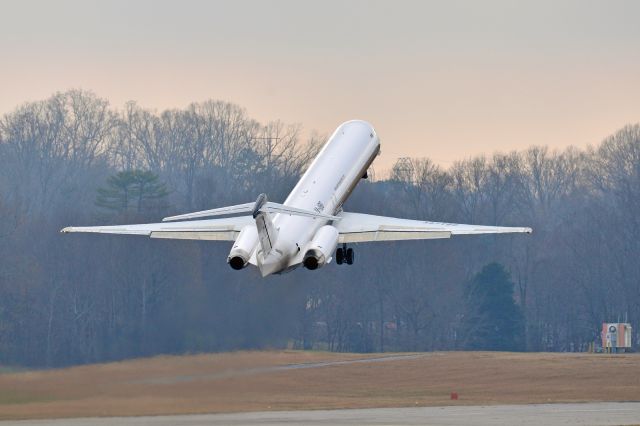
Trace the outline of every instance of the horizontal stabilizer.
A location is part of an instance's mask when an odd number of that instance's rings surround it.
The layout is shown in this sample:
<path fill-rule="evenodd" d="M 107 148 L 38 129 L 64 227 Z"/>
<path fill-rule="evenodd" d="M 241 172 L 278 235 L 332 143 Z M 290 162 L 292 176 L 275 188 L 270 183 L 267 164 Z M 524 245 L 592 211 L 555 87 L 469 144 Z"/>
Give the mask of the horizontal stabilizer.
<path fill-rule="evenodd" d="M 327 220 L 340 220 L 340 217 L 331 215 L 324 214 L 309 210 L 297 208 L 273 202 L 262 202 L 256 212 L 256 203 L 248 203 L 190 213 L 163 218 L 163 222 L 200 218 L 223 215 L 228 215 L 252 212 L 278 213 L 301 216 L 326 219 Z M 265 198 L 258 198 L 260 200 Z"/>
<path fill-rule="evenodd" d="M 302 216 L 327 219 L 328 220 L 340 220 L 341 218 L 337 216 L 323 214 L 308 210 L 287 206 L 280 204 L 271 202 L 267 202 L 261 210 L 266 212 L 273 213 L 279 213 Z"/>
<path fill-rule="evenodd" d="M 179 215 L 168 217 L 162 219 L 163 222 L 173 221 L 198 218 L 215 216 L 222 215 L 227 215 L 244 213 L 251 212 L 255 203 L 246 203 L 242 204 L 236 205 L 213 209 L 201 211 Z"/>

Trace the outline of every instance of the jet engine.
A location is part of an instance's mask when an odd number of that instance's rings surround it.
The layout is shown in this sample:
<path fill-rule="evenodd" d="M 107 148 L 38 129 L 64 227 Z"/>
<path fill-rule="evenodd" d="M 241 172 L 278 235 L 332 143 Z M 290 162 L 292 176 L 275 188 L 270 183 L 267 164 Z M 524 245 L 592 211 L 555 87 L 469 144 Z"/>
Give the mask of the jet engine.
<path fill-rule="evenodd" d="M 255 247 L 256 247 L 258 240 L 258 233 L 255 225 L 248 225 L 243 228 L 235 241 L 227 259 L 227 261 L 231 267 L 236 270 L 240 270 L 246 266 Z"/>
<path fill-rule="evenodd" d="M 303 260 L 303 264 L 307 269 L 314 270 L 328 262 L 331 258 L 332 253 L 336 250 L 339 235 L 338 231 L 334 226 L 326 225 L 318 229 L 305 254 Z"/>

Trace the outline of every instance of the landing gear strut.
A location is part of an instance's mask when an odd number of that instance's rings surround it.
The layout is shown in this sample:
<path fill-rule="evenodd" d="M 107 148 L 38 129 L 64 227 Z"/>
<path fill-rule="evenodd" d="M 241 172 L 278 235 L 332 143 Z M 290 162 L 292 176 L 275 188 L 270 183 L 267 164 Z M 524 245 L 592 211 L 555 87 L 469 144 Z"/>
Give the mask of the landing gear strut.
<path fill-rule="evenodd" d="M 354 250 L 351 248 L 347 248 L 346 244 L 343 244 L 343 247 L 337 248 L 336 253 L 336 262 L 339 266 L 345 262 L 349 265 L 353 265 L 355 257 Z"/>

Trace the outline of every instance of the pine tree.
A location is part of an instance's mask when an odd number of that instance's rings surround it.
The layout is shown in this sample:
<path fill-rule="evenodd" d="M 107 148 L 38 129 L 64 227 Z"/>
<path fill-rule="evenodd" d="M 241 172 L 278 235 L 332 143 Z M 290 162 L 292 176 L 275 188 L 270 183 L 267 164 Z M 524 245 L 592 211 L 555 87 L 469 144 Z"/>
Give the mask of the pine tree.
<path fill-rule="evenodd" d="M 487 265 L 477 274 L 469 285 L 466 292 L 467 302 L 462 332 L 465 348 L 472 350 L 484 350 L 517 351 L 524 350 L 524 318 L 521 310 L 514 300 L 514 286 L 509 274 L 501 264 L 492 263 Z"/>
<path fill-rule="evenodd" d="M 161 202 L 168 194 L 166 187 L 163 183 L 159 182 L 159 177 L 150 171 L 138 170 L 122 171 L 108 178 L 106 187 L 100 188 L 97 191 L 96 205 L 108 210 L 116 211 L 120 213 L 124 212 L 133 211 L 137 213 L 141 213 L 149 209 L 160 206 Z"/>

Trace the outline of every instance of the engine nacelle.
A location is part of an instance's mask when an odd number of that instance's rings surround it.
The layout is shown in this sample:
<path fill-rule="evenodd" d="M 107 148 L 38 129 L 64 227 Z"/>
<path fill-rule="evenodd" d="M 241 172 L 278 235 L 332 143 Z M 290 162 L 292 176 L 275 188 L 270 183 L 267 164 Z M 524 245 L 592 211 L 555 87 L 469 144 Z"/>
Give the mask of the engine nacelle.
<path fill-rule="evenodd" d="M 338 243 L 339 234 L 337 229 L 330 225 L 325 225 L 318 229 L 305 254 L 303 260 L 303 264 L 307 269 L 314 270 L 321 266 L 325 265 L 335 251 Z"/>
<path fill-rule="evenodd" d="M 244 268 L 247 264 L 253 251 L 257 245 L 258 239 L 258 233 L 255 225 L 248 225 L 243 228 L 235 241 L 227 259 L 227 261 L 231 267 L 236 270 Z"/>

